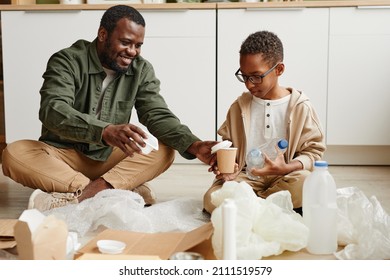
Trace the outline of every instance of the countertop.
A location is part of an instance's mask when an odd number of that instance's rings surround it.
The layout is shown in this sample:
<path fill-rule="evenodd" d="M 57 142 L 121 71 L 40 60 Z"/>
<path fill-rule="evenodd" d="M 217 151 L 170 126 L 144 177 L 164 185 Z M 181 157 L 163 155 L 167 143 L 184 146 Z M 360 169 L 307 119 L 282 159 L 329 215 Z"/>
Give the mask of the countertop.
<path fill-rule="evenodd" d="M 140 10 L 171 10 L 194 9 L 258 9 L 281 8 L 312 8 L 335 7 L 354 7 L 363 6 L 375 8 L 390 7 L 390 0 L 356 1 L 300 1 L 278 2 L 258 2 L 254 3 L 242 2 L 224 2 L 202 3 L 173 3 L 151 4 L 144 4 L 134 3 L 130 1 L 123 2 Z M 16 5 L 0 5 L 0 10 L 7 11 L 31 11 L 35 10 L 39 11 L 48 10 L 105 10 L 115 4 L 82 4 L 80 5 L 74 4 L 18 4 Z M 27 3 L 32 0 L 19 0 L 18 3 Z M 21 1 L 28 1 L 26 2 L 20 2 Z"/>

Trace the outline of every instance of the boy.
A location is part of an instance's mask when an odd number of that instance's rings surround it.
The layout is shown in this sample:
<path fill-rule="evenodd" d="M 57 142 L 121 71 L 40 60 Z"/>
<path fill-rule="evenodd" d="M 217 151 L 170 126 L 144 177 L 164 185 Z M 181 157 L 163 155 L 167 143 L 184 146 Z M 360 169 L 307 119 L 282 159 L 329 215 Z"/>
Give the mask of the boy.
<path fill-rule="evenodd" d="M 211 187 L 204 196 L 204 209 L 211 214 L 215 207 L 211 202 L 211 194 L 222 187 L 225 181 L 244 181 L 248 183 L 259 197 L 265 198 L 273 193 L 287 189 L 291 194 L 294 211 L 301 213 L 303 182 L 312 169 L 315 161 L 320 159 L 325 151 L 324 134 L 317 114 L 307 96 L 296 89 L 283 87 L 278 84 L 278 78 L 283 74 L 285 67 L 283 60 L 283 46 L 281 41 L 274 33 L 266 31 L 260 31 L 250 35 L 242 44 L 240 51 L 240 67 L 235 74 L 238 80 L 244 83 L 248 91 L 243 93 L 230 107 L 225 121 L 217 132 L 225 140 L 230 140 L 238 150 L 237 154 L 235 172 L 231 174 L 223 174 L 218 171 L 216 163 L 208 171 L 213 171 L 216 177 Z M 279 153 L 275 160 L 266 157 L 264 167 L 259 169 L 253 168 L 250 173 L 261 178 L 257 180 L 249 179 L 246 173 L 246 164 L 245 159 L 248 151 L 270 141 L 275 138 L 285 138 L 289 144 L 285 154 Z"/>

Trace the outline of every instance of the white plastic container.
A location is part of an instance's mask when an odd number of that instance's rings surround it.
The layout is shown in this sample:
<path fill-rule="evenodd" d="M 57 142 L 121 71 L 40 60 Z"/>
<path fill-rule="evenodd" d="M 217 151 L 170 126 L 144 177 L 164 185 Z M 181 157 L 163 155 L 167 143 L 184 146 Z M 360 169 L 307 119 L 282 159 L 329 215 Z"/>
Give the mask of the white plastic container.
<path fill-rule="evenodd" d="M 328 169 L 328 163 L 325 161 L 315 161 L 314 171 L 305 179 L 303 187 L 303 194 L 302 209 L 304 222 L 309 229 L 309 237 L 308 244 L 306 248 L 309 253 L 314 254 L 333 254 L 337 249 L 337 213 L 336 190 L 336 185 L 334 180 Z"/>
<path fill-rule="evenodd" d="M 237 260 L 236 245 L 236 220 L 237 210 L 235 202 L 233 199 L 228 198 L 223 201 L 222 207 L 222 215 L 223 237 L 223 260 Z"/>

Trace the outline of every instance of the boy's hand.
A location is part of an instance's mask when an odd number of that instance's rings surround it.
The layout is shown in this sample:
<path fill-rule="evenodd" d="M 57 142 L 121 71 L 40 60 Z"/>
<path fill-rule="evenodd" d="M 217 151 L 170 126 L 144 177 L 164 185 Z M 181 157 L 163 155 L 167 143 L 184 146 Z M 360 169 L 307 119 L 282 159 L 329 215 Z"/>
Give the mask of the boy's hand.
<path fill-rule="evenodd" d="M 234 168 L 234 173 L 222 173 L 218 170 L 217 163 L 214 164 L 214 165 L 210 167 L 208 171 L 211 172 L 212 172 L 216 175 L 216 179 L 221 179 L 224 181 L 229 181 L 233 180 L 239 175 L 240 171 L 236 162 Z"/>
<path fill-rule="evenodd" d="M 277 175 L 282 175 L 282 176 L 292 172 L 296 170 L 300 170 L 304 167 L 303 166 L 301 162 L 296 160 L 292 161 L 288 164 L 285 161 L 284 157 L 282 153 L 280 153 L 273 162 L 267 155 L 265 155 L 264 166 L 263 168 L 255 169 L 257 168 L 252 168 L 251 172 L 254 176 L 258 176 Z"/>

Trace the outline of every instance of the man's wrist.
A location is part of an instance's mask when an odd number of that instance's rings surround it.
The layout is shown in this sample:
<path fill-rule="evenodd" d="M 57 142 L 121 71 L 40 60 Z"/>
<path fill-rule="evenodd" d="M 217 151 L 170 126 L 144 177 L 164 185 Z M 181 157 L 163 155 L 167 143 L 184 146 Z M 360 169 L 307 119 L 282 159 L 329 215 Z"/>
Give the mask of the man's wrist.
<path fill-rule="evenodd" d="M 190 145 L 186 151 L 187 152 L 195 156 L 196 156 L 198 150 L 198 146 L 200 142 L 201 144 L 201 141 L 196 141 L 194 142 Z"/>

